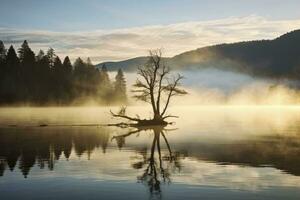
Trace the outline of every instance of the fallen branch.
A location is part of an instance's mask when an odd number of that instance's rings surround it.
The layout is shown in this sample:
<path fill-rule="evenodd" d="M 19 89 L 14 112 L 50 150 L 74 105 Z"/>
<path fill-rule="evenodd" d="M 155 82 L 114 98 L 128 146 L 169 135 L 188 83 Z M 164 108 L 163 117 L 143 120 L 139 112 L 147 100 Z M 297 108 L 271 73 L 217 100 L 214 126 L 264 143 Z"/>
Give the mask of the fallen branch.
<path fill-rule="evenodd" d="M 117 114 L 113 113 L 110 109 L 110 112 L 113 117 L 120 118 L 128 119 L 129 120 L 139 122 L 142 120 L 140 119 L 131 117 L 121 114 Z"/>

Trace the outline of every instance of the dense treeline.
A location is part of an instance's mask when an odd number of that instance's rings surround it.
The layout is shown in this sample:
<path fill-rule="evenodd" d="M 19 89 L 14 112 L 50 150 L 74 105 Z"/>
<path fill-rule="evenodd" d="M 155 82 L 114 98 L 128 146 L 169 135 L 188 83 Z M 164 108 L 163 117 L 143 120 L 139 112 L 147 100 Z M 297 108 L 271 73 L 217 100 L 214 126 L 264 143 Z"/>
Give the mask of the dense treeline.
<path fill-rule="evenodd" d="M 17 52 L 12 45 L 7 51 L 2 41 L 0 41 L 0 104 L 24 104 L 43 105 L 48 104 L 63 105 L 81 103 L 87 100 L 91 100 L 97 103 L 116 103 L 120 102 L 124 103 L 126 100 L 126 84 L 123 72 L 119 70 L 113 82 L 110 79 L 106 68 L 104 64 L 100 70 L 94 66 L 89 58 L 85 61 L 78 57 L 72 65 L 68 56 L 62 61 L 55 53 L 55 51 L 50 47 L 46 53 L 40 50 L 36 56 L 25 40 Z"/>

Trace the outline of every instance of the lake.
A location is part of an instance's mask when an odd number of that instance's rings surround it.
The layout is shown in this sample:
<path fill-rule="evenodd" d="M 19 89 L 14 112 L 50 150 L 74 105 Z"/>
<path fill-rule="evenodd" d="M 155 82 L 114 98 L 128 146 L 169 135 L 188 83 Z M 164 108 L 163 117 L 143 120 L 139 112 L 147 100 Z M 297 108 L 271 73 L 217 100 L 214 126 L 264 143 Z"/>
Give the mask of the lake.
<path fill-rule="evenodd" d="M 42 108 L 0 108 L 0 200 L 20 199 L 150 199 L 271 199 L 300 199 L 300 107 L 292 106 L 180 106 L 171 108 L 170 112 L 179 116 L 172 125 L 165 127 L 151 127 L 143 129 L 111 127 L 100 125 L 120 121 L 110 118 L 109 109 L 118 110 L 114 107 Z M 150 111 L 143 111 L 145 107 L 129 107 L 128 112 L 133 115 L 150 116 Z"/>

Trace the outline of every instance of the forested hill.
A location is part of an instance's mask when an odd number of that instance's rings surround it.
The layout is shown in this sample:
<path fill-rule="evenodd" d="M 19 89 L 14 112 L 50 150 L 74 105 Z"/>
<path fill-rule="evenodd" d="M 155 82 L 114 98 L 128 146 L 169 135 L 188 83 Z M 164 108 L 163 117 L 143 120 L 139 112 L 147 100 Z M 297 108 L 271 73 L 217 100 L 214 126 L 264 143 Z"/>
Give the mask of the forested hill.
<path fill-rule="evenodd" d="M 253 75 L 272 77 L 292 77 L 299 73 L 300 73 L 300 30 L 295 30 L 279 37 L 273 40 L 269 40 L 251 41 L 228 44 L 223 44 L 205 47 L 183 53 L 170 58 L 164 58 L 172 68 L 179 69 L 190 69 L 211 68 L 211 67 L 247 73 Z M 105 63 L 109 70 L 114 70 L 120 68 L 126 71 L 132 71 L 146 60 L 146 57 L 140 57 L 118 62 L 109 62 Z M 102 63 L 97 66 L 100 66 L 104 63 Z"/>

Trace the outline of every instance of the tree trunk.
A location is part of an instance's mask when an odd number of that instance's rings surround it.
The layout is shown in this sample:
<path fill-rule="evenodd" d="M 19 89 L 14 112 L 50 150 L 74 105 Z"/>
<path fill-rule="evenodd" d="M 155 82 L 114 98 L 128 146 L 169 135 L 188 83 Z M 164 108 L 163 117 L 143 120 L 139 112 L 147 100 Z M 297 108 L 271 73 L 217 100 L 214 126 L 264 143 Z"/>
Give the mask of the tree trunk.
<path fill-rule="evenodd" d="M 155 112 L 153 119 L 155 121 L 159 121 L 163 120 L 160 114 L 156 113 Z"/>

